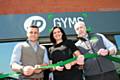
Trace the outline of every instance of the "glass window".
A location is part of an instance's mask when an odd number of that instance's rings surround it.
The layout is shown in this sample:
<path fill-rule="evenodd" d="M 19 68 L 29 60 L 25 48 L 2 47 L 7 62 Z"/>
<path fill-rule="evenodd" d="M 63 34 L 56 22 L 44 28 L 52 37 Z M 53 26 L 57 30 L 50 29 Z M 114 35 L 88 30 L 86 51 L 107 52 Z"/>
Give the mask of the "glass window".
<path fill-rule="evenodd" d="M 10 64 L 11 55 L 14 47 L 15 46 L 17 42 L 11 42 L 7 43 L 0 43 L 0 72 L 7 73 L 11 71 L 10 67 L 9 63 Z"/>
<path fill-rule="evenodd" d="M 120 52 L 120 35 L 116 35 L 114 36 L 117 46 L 117 47 Z"/>

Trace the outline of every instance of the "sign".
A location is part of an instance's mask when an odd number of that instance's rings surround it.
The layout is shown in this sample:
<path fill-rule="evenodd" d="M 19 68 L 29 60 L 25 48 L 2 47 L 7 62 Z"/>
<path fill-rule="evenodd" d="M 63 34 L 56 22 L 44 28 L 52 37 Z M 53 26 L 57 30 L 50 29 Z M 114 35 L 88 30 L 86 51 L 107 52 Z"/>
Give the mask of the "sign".
<path fill-rule="evenodd" d="M 80 21 L 80 20 L 85 21 L 85 22 L 88 27 L 92 27 L 92 32 L 119 32 L 120 30 L 120 22 L 119 24 L 120 18 L 120 13 L 119 11 L 115 12 L 75 12 L 57 13 L 35 14 L 27 14 L 11 15 L 1 15 L 0 18 L 0 40 L 5 39 L 23 38 L 27 37 L 26 36 L 26 32 L 24 31 L 28 28 L 23 26 L 28 26 L 32 24 L 39 26 L 40 32 L 41 32 L 40 35 L 42 37 L 49 37 L 49 34 L 52 28 L 53 27 L 57 25 L 63 28 L 67 35 L 75 35 L 74 26 L 75 22 Z"/>

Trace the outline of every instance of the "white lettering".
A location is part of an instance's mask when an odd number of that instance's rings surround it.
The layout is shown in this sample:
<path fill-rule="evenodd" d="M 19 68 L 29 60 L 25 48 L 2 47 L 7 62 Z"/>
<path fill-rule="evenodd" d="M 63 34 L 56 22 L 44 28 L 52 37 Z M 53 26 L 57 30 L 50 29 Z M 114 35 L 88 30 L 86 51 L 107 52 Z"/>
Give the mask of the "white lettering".
<path fill-rule="evenodd" d="M 76 24 L 74 23 L 77 22 L 76 18 L 74 16 L 73 19 L 69 17 L 68 19 L 69 27 L 72 28 L 72 25 Z"/>
<path fill-rule="evenodd" d="M 66 26 L 67 18 L 63 19 L 64 18 L 60 18 L 63 24 L 64 28 L 66 28 Z"/>
<path fill-rule="evenodd" d="M 59 17 L 61 18 L 54 18 L 53 21 L 55 23 L 53 23 L 55 27 L 57 25 L 61 27 L 67 28 L 67 25 L 69 28 L 73 28 L 74 24 L 79 21 L 84 20 L 84 18 L 82 17 L 72 17 L 74 18 L 68 17 L 63 18 Z"/>
<path fill-rule="evenodd" d="M 59 18 L 54 18 L 53 20 L 54 24 L 53 22 L 54 26 L 58 26 L 56 25 L 61 26 L 61 23 Z"/>
<path fill-rule="evenodd" d="M 84 18 L 83 17 L 79 17 L 78 16 L 77 21 L 81 21 L 82 20 L 83 22 Z"/>

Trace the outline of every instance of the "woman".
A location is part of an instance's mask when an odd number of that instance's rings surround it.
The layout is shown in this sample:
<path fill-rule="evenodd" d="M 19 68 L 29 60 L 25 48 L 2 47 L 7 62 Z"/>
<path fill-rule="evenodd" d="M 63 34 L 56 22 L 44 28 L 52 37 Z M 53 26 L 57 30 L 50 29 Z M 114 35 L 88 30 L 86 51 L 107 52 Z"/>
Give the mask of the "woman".
<path fill-rule="evenodd" d="M 53 28 L 50 34 L 50 39 L 53 44 L 53 46 L 49 48 L 50 56 L 51 59 L 53 64 L 59 62 L 59 61 L 63 61 L 71 58 L 74 56 L 80 56 L 77 59 L 77 60 L 65 65 L 64 67 L 62 66 L 63 67 L 59 66 L 57 67 L 53 70 L 54 80 L 82 80 L 82 69 L 79 69 L 80 65 L 83 65 L 84 63 L 84 56 L 81 55 L 78 48 L 77 48 L 71 40 L 67 40 L 66 34 L 65 33 L 61 27 L 57 27 L 57 26 Z"/>

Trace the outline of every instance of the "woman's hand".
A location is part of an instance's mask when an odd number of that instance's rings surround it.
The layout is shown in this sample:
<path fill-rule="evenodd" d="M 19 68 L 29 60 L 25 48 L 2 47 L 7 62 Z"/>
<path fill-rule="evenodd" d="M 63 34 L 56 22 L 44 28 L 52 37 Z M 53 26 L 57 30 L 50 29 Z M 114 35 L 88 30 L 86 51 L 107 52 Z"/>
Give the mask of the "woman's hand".
<path fill-rule="evenodd" d="M 63 71 L 64 67 L 57 66 L 55 69 L 55 70 L 59 71 Z"/>
<path fill-rule="evenodd" d="M 78 56 L 76 61 L 78 62 L 75 62 L 79 65 L 84 65 L 84 59 L 85 59 L 83 55 L 80 55 Z"/>
<path fill-rule="evenodd" d="M 69 70 L 69 68 L 70 70 L 72 65 L 69 63 L 65 65 L 65 68 Z"/>

